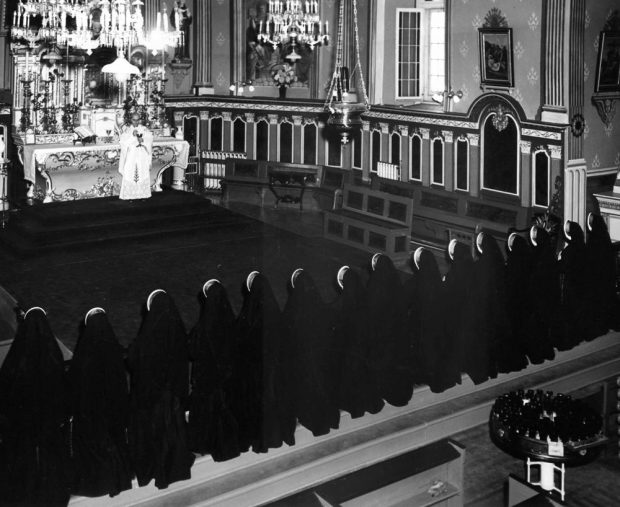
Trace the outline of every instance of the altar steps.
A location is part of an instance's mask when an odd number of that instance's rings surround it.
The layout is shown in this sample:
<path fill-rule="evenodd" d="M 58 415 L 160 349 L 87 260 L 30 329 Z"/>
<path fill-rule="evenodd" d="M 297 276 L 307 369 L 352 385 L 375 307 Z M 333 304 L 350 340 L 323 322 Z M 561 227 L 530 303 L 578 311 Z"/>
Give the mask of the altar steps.
<path fill-rule="evenodd" d="M 244 221 L 251 223 L 255 222 L 215 205 L 209 200 L 193 194 L 165 189 L 146 200 L 123 201 L 113 197 L 24 206 L 12 215 L 7 227 L 0 233 L 0 243 L 3 248 L 19 255 L 31 255 L 60 249 L 93 248 L 108 242 L 121 241 L 129 242 L 159 235 L 167 236 L 191 233 L 200 230 L 224 227 Z"/>

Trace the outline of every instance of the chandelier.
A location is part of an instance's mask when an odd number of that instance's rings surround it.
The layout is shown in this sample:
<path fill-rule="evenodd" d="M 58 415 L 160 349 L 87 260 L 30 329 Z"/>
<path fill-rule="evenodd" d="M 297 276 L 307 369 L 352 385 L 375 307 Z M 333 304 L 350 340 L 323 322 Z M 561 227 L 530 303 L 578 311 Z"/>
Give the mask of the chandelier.
<path fill-rule="evenodd" d="M 294 50 L 297 43 L 308 45 L 312 50 L 317 45 L 329 42 L 329 22 L 322 23 L 319 14 L 319 5 L 318 0 L 303 1 L 299 0 L 269 0 L 268 17 L 264 23 L 260 21 L 259 26 L 258 41 L 271 44 L 275 50 L 278 45 L 291 43 L 292 51 L 286 58 L 294 62 L 302 57 Z"/>
<path fill-rule="evenodd" d="M 121 52 L 125 52 L 130 46 L 145 45 L 147 41 L 145 34 L 142 10 L 144 4 L 143 0 L 20 0 L 14 13 L 11 33 L 12 39 L 25 39 L 33 49 L 38 42 L 85 49 L 89 55 L 92 50 L 100 46 L 117 48 Z M 157 39 L 167 45 L 177 44 L 183 37 L 178 24 L 174 31 L 168 32 L 168 17 L 164 5 L 164 31 L 161 30 L 162 13 L 158 13 Z M 31 29 L 31 22 L 34 17 L 40 17 L 39 29 Z M 98 14 L 99 20 L 92 18 Z"/>
<path fill-rule="evenodd" d="M 325 108 L 329 113 L 327 123 L 337 131 L 341 137 L 341 144 L 347 144 L 350 139 L 350 135 L 354 130 L 359 129 L 362 123 L 361 114 L 369 110 L 370 106 L 363 75 L 360 58 L 359 37 L 357 13 L 357 0 L 352 0 L 354 17 L 355 55 L 356 60 L 354 69 L 350 77 L 348 68 L 343 64 L 344 42 L 344 2 L 350 0 L 340 0 L 339 10 L 338 33 L 335 68 L 328 92 Z M 359 74 L 360 87 L 363 97 L 362 103 L 357 96 L 355 101 L 351 100 L 349 93 L 350 78 L 357 70 Z"/>

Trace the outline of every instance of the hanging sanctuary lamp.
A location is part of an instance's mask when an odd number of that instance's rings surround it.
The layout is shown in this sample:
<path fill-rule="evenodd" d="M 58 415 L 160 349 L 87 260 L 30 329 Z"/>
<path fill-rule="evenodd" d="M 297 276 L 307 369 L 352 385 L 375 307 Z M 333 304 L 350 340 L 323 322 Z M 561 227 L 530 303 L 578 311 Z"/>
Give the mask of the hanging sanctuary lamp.
<path fill-rule="evenodd" d="M 328 114 L 327 124 L 334 128 L 340 136 L 342 144 L 348 144 L 352 132 L 360 128 L 362 124 L 361 115 L 369 110 L 370 106 L 360 60 L 359 37 L 357 13 L 357 0 L 352 0 L 353 7 L 355 64 L 353 71 L 350 76 L 348 68 L 343 64 L 344 42 L 344 4 L 345 0 L 340 0 L 339 9 L 337 46 L 335 67 L 328 92 L 325 108 Z M 351 76 L 357 71 L 359 75 L 360 87 L 364 101 L 359 101 L 359 97 L 355 94 L 355 101 L 351 100 L 352 96 L 348 93 Z"/>

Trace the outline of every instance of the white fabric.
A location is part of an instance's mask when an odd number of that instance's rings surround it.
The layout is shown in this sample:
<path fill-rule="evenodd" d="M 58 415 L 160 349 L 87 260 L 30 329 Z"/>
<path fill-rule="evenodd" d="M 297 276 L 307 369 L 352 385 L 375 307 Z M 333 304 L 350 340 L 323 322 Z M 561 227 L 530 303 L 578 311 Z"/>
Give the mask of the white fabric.
<path fill-rule="evenodd" d="M 151 197 L 150 169 L 152 160 L 153 135 L 146 127 L 142 126 L 134 127 L 129 125 L 123 131 L 120 137 L 120 144 L 121 150 L 119 164 L 119 171 L 122 176 L 121 188 L 119 198 L 127 200 L 130 199 L 142 199 Z M 142 141 L 139 140 L 137 134 L 142 134 Z"/>

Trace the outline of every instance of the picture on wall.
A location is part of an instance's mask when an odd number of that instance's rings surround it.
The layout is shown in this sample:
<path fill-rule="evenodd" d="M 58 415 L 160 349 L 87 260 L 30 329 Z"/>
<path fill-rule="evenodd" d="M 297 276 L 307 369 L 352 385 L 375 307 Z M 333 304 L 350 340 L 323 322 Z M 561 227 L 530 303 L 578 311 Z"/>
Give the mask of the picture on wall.
<path fill-rule="evenodd" d="M 512 87 L 514 83 L 513 56 L 512 41 L 512 28 L 480 28 L 479 32 L 481 83 L 485 85 L 503 87 Z"/>
<path fill-rule="evenodd" d="M 599 46 L 599 52 L 597 62 L 597 70 L 595 86 L 595 92 L 616 92 L 620 93 L 620 32 L 611 32 L 605 31 L 600 33 Z"/>
<path fill-rule="evenodd" d="M 259 41 L 258 34 L 266 29 L 269 16 L 269 2 L 265 0 L 245 0 L 244 5 L 246 15 L 245 24 L 246 47 L 245 62 L 245 81 L 258 86 L 275 86 L 273 74 L 287 65 L 291 66 L 296 76 L 296 86 L 307 87 L 309 83 L 311 69 L 314 63 L 315 53 L 308 46 L 298 44 L 294 45 L 290 42 L 274 46 L 270 44 Z M 296 58 L 288 58 L 292 53 L 296 53 Z"/>

